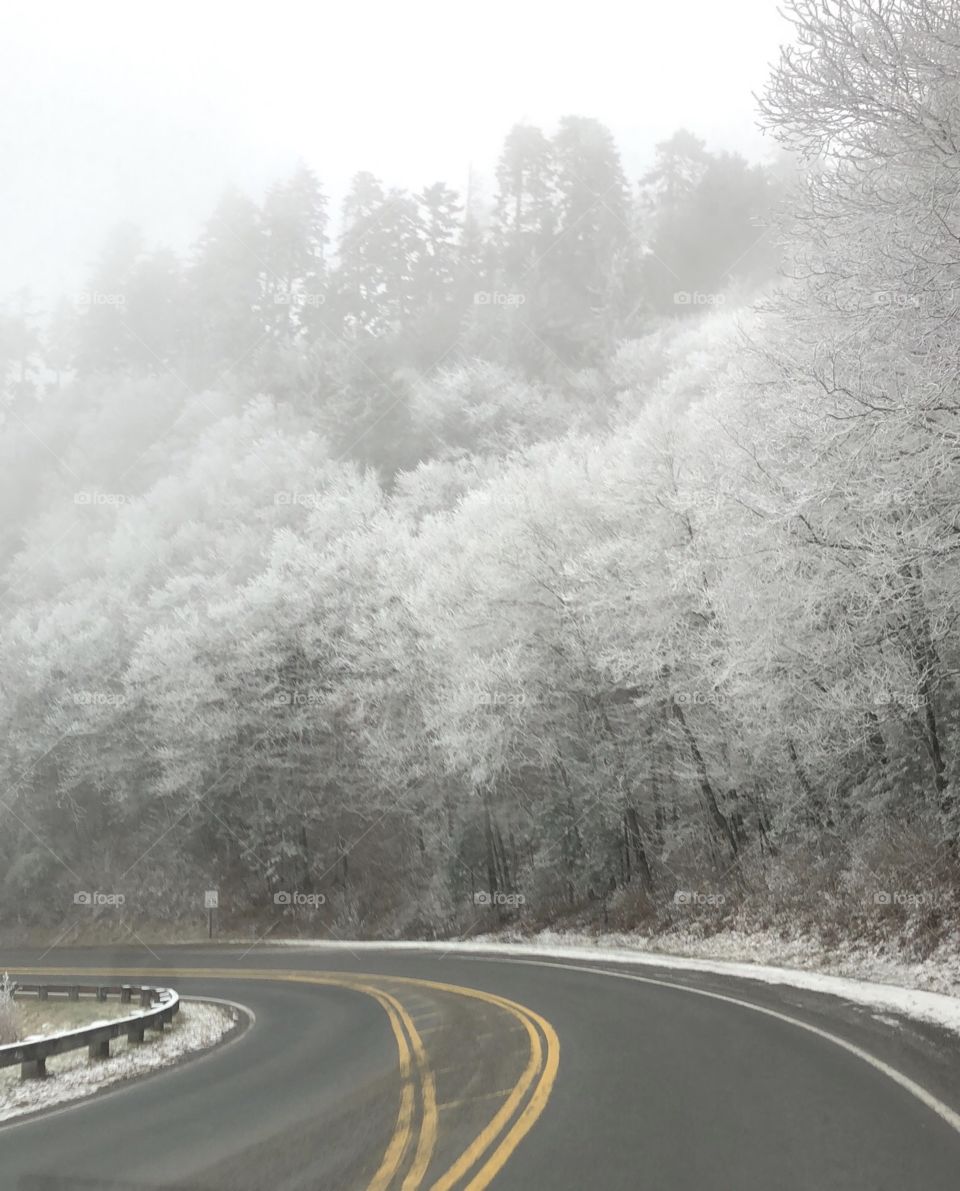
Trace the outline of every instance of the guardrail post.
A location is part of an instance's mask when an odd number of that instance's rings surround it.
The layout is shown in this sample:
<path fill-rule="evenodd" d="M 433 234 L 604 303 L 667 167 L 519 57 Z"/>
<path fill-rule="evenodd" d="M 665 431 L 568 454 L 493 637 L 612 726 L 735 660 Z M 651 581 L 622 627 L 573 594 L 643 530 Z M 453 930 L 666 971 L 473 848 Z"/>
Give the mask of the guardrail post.
<path fill-rule="evenodd" d="M 23 991 L 33 993 L 41 1000 L 66 998 L 75 1002 L 87 996 L 103 1001 L 116 994 L 129 1006 L 136 998 L 142 1010 L 115 1022 L 97 1022 L 90 1026 L 58 1034 L 55 1040 L 46 1045 L 42 1040 L 24 1046 L 18 1043 L 0 1045 L 0 1068 L 20 1065 L 22 1080 L 41 1079 L 47 1075 L 46 1060 L 48 1056 L 86 1047 L 89 1060 L 106 1059 L 110 1056 L 110 1041 L 125 1034 L 129 1045 L 143 1044 L 148 1027 L 162 1033 L 180 1008 L 180 999 L 174 990 L 140 986 L 29 985 L 23 987 Z M 24 1053 L 43 1056 L 24 1059 Z"/>

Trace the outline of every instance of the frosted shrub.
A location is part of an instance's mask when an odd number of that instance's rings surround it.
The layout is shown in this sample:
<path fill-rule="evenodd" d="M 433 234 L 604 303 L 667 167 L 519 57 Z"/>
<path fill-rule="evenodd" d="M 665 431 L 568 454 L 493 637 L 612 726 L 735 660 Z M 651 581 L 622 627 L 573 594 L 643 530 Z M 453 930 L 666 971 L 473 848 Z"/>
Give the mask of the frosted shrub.
<path fill-rule="evenodd" d="M 0 979 L 0 1045 L 12 1043 L 18 1040 L 20 1036 L 19 1011 L 14 996 L 16 985 L 6 972 Z"/>

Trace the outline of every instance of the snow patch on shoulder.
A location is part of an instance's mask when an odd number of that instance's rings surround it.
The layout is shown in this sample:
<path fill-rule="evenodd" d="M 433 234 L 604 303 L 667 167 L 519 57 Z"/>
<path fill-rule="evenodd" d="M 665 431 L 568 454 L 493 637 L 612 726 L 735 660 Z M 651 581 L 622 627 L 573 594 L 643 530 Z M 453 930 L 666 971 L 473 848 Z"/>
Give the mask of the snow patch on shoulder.
<path fill-rule="evenodd" d="M 20 1081 L 20 1067 L 0 1068 L 0 1122 L 87 1097 L 108 1086 L 171 1066 L 193 1053 L 207 1049 L 218 1043 L 239 1022 L 240 1010 L 225 1003 L 197 1001 L 182 999 L 180 1012 L 162 1034 L 148 1037 L 146 1043 L 128 1046 L 124 1037 L 111 1041 L 111 1056 L 105 1060 L 89 1061 L 85 1047 L 48 1059 L 48 1076 L 44 1079 Z"/>
<path fill-rule="evenodd" d="M 775 985 L 783 985 L 836 997 L 882 1012 L 891 1012 L 951 1030 L 960 1035 L 960 997 L 916 986 L 922 965 L 863 962 L 859 968 L 853 953 L 831 960 L 811 947 L 807 959 L 848 969 L 844 974 L 813 968 L 788 967 L 708 956 L 682 955 L 647 949 L 651 940 L 616 935 L 596 936 L 546 931 L 534 938 L 521 941 L 485 937 L 470 941 L 408 942 L 273 940 L 271 946 L 309 947 L 337 951 L 415 951 L 442 954 L 487 955 L 508 958 L 555 958 L 724 975 Z M 960 988 L 951 969 L 940 972 L 937 983 Z M 747 935 L 739 941 L 746 951 L 758 952 L 756 940 Z M 871 980 L 880 972 L 889 973 L 897 983 Z M 712 940 L 700 941 L 710 946 Z"/>

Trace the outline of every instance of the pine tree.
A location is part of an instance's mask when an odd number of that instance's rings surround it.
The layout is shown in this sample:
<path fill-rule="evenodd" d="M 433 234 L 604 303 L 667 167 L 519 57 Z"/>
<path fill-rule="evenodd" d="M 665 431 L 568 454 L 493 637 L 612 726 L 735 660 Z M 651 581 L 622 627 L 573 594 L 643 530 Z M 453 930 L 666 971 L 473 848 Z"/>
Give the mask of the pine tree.
<path fill-rule="evenodd" d="M 274 336 L 280 340 L 292 340 L 304 329 L 316 333 L 322 328 L 327 293 L 326 260 L 328 216 L 326 198 L 316 176 L 302 163 L 291 177 L 271 188 L 263 204 L 262 225 L 264 244 L 264 314 Z"/>
<path fill-rule="evenodd" d="M 206 385 L 243 364 L 242 371 L 249 371 L 267 334 L 264 306 L 263 284 L 267 269 L 266 244 L 260 213 L 254 203 L 236 190 L 227 190 L 204 230 L 196 248 L 194 263 L 189 275 L 196 338 L 194 348 L 198 380 Z"/>

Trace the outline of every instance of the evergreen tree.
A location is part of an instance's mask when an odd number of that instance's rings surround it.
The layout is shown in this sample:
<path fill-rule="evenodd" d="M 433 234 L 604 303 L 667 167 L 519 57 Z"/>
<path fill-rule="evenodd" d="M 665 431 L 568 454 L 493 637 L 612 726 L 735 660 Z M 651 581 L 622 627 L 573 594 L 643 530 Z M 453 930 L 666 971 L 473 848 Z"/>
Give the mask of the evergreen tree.
<path fill-rule="evenodd" d="M 262 225 L 264 244 L 264 316 L 274 336 L 281 340 L 292 340 L 304 329 L 316 333 L 322 328 L 327 293 L 326 260 L 328 218 L 326 198 L 316 177 L 310 169 L 301 164 L 291 177 L 271 188 L 263 204 Z"/>
<path fill-rule="evenodd" d="M 264 311 L 263 283 L 267 270 L 267 250 L 262 221 L 256 205 L 238 191 L 231 189 L 224 194 L 202 234 L 195 251 L 194 263 L 189 275 L 195 332 L 194 355 L 198 383 L 208 384 L 242 365 L 241 371 L 249 371 L 268 332 Z"/>

